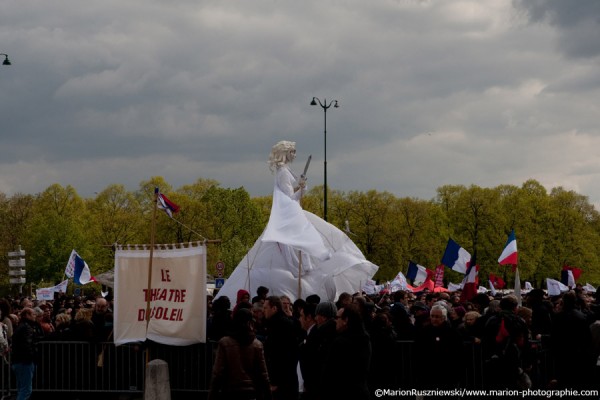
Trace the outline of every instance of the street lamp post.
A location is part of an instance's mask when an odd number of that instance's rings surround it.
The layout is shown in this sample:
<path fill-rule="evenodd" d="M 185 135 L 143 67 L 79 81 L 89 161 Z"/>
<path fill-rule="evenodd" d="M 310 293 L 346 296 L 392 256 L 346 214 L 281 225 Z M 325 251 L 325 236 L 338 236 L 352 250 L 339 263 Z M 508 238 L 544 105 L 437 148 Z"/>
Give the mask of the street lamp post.
<path fill-rule="evenodd" d="M 323 103 L 319 98 L 315 97 L 314 96 L 310 104 L 312 106 L 316 106 L 317 104 L 323 108 L 324 114 L 324 201 L 323 205 L 324 209 L 324 220 L 327 221 L 327 110 L 333 105 L 334 108 L 339 108 L 338 101 L 333 99 L 328 105 L 326 98 Z"/>
<path fill-rule="evenodd" d="M 2 65 L 7 66 L 8 66 L 12 65 L 11 61 L 8 59 L 8 55 L 4 53 L 0 53 L 0 56 L 5 56 L 5 58 L 3 62 L 2 61 Z"/>

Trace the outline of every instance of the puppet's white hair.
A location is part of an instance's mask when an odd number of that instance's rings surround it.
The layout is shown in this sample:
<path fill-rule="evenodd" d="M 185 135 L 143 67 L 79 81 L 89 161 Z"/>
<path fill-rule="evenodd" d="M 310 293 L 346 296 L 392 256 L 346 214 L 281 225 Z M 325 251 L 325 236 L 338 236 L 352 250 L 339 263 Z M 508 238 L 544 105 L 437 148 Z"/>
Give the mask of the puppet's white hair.
<path fill-rule="evenodd" d="M 268 161 L 270 170 L 274 171 L 278 168 L 284 165 L 288 162 L 288 151 L 295 150 L 296 142 L 288 141 L 283 140 L 279 142 L 273 146 Z"/>

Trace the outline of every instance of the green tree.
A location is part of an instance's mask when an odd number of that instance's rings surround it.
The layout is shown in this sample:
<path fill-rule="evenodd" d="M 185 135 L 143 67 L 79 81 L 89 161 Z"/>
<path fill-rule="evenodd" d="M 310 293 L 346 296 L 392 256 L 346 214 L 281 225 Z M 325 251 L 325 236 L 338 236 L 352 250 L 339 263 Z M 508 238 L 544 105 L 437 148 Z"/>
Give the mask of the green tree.
<path fill-rule="evenodd" d="M 87 239 L 85 232 L 90 229 L 86 217 L 85 203 L 72 186 L 63 187 L 55 183 L 36 197 L 33 208 L 31 226 L 24 248 L 28 249 L 27 278 L 28 282 L 58 281 L 62 278 L 66 264 L 72 249 L 76 249 L 81 256 L 92 266 L 95 260 L 94 255 L 99 245 Z"/>

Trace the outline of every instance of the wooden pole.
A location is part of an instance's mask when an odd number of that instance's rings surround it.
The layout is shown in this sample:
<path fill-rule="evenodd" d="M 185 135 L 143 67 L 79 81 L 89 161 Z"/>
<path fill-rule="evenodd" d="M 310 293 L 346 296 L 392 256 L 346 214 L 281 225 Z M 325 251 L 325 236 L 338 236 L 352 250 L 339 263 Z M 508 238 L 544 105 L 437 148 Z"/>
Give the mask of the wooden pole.
<path fill-rule="evenodd" d="M 301 299 L 302 293 L 302 255 L 301 250 L 298 250 L 298 284 L 297 299 Z M 302 208 L 301 202 L 302 200 L 303 189 L 302 187 L 299 188 L 300 192 L 299 203 Z"/>
<path fill-rule="evenodd" d="M 151 301 L 152 268 L 153 258 L 153 253 L 155 242 L 156 220 L 157 211 L 158 205 L 158 198 L 159 190 L 156 186 L 154 196 L 154 204 L 153 208 L 151 224 L 150 247 L 149 256 L 147 289 L 146 300 L 146 334 L 149 326 L 150 318 L 150 313 L 151 309 L 150 305 Z M 149 350 L 150 349 L 146 348 L 146 365 L 149 361 Z"/>
<path fill-rule="evenodd" d="M 302 293 L 301 279 L 302 267 L 302 255 L 300 250 L 298 250 L 298 255 L 299 261 L 298 265 L 299 265 L 298 269 L 299 267 L 298 275 L 299 273 L 298 280 L 298 292 L 297 299 L 301 299 Z"/>

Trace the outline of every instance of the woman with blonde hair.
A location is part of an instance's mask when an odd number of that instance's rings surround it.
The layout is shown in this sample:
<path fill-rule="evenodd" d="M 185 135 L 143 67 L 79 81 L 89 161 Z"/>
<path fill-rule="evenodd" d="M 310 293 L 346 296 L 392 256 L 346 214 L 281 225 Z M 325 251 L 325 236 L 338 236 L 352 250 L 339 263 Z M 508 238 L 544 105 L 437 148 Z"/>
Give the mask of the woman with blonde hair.
<path fill-rule="evenodd" d="M 48 340 L 55 341 L 68 341 L 73 340 L 72 319 L 70 315 L 66 313 L 58 313 L 55 318 L 55 331 L 48 336 Z"/>
<path fill-rule="evenodd" d="M 252 293 L 260 286 L 268 287 L 270 292 L 278 296 L 285 295 L 294 300 L 312 294 L 317 294 L 321 299 L 333 301 L 343 291 L 353 293 L 359 291 L 361 282 L 365 283 L 377 272 L 377 266 L 367 261 L 362 253 L 344 232 L 308 211 L 303 210 L 300 203 L 306 189 L 306 176 L 294 173 L 291 168 L 291 163 L 296 159 L 296 142 L 283 140 L 272 146 L 268 161 L 269 167 L 274 174 L 273 200 L 269 220 L 265 230 L 253 247 L 239 264 L 217 295 L 235 298 L 238 289 L 244 289 Z"/>
<path fill-rule="evenodd" d="M 92 317 L 93 311 L 91 308 L 80 308 L 76 313 L 74 320 L 73 329 L 73 340 L 78 341 L 92 341 L 94 337 L 94 326 L 92 321 Z"/>

